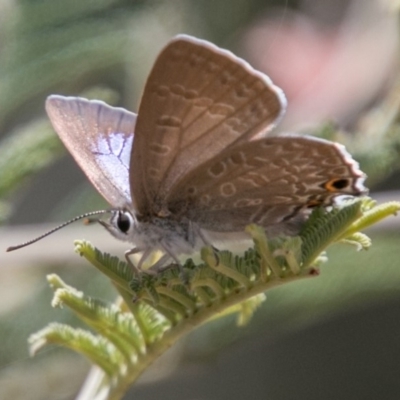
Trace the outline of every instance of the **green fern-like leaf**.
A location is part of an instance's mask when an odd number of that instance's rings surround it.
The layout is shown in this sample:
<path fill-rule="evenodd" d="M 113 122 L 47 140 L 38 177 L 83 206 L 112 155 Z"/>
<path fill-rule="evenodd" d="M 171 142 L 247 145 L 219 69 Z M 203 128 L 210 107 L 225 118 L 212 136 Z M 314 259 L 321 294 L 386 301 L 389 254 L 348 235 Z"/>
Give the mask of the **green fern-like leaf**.
<path fill-rule="evenodd" d="M 332 211 L 328 212 L 321 208 L 315 210 L 312 214 L 300 233 L 300 237 L 302 238 L 302 261 L 306 264 L 313 262 L 322 251 L 331 243 L 346 232 L 346 229 L 355 221 L 362 216 L 361 208 L 362 206 L 362 201 L 356 201 L 349 205 L 340 209 L 333 209 Z"/>
<path fill-rule="evenodd" d="M 29 341 L 31 354 L 33 355 L 43 347 L 49 344 L 55 344 L 67 347 L 84 355 L 103 370 L 106 375 L 110 378 L 120 373 L 123 365 L 123 357 L 113 346 L 110 341 L 100 335 L 95 335 L 85 330 L 73 328 L 67 325 L 56 323 L 52 323 L 47 327 L 36 333 L 30 336 Z"/>

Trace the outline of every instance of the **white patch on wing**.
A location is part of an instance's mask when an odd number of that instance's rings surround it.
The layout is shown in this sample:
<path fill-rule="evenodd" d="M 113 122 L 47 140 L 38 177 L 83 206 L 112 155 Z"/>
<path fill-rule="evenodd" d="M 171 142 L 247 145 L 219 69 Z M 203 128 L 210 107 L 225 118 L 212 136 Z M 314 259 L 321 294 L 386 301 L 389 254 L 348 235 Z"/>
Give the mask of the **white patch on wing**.
<path fill-rule="evenodd" d="M 129 177 L 129 168 L 131 151 L 133 143 L 133 136 L 127 136 L 121 133 L 111 133 L 106 136 L 101 134 L 97 137 L 97 142 L 93 144 L 92 152 L 96 159 L 96 162 L 105 175 L 112 181 L 121 194 L 121 195 L 129 205 L 131 202 L 131 195 Z"/>

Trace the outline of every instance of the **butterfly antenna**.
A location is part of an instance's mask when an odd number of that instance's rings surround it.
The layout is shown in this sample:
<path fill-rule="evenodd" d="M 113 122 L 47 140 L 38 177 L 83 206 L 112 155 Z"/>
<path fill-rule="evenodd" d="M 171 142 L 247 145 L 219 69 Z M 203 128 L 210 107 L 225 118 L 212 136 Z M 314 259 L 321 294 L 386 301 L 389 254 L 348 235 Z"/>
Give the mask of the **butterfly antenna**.
<path fill-rule="evenodd" d="M 86 223 L 90 223 L 96 221 L 95 219 L 91 219 L 92 216 L 97 215 L 113 212 L 110 210 L 99 210 L 97 211 L 89 212 L 78 216 L 71 219 L 71 220 L 67 221 L 45 233 L 31 240 L 18 245 L 8 247 L 6 250 L 8 252 L 16 250 L 25 247 L 38 241 L 48 236 L 70 224 L 82 219 L 87 218 Z"/>

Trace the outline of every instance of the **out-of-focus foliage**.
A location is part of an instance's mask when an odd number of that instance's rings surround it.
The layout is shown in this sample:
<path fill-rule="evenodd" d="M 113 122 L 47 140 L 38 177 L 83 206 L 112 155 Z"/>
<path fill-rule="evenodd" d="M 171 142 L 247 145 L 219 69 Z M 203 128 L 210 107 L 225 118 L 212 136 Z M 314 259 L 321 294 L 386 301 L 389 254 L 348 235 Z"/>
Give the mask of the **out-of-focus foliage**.
<path fill-rule="evenodd" d="M 48 94 L 84 95 L 90 98 L 98 98 L 136 110 L 144 82 L 158 50 L 174 35 L 182 32 L 205 38 L 242 54 L 248 54 L 244 35 L 264 18 L 274 15 L 269 6 L 279 7 L 272 38 L 282 48 L 286 42 L 280 40 L 279 33 L 290 34 L 292 27 L 284 26 L 291 10 L 305 12 L 323 27 L 319 32 L 306 27 L 311 33 L 305 45 L 298 41 L 287 50 L 294 54 L 293 49 L 300 49 L 303 57 L 314 60 L 314 53 L 309 53 L 315 38 L 331 27 L 339 27 L 350 13 L 354 20 L 363 19 L 375 2 L 358 1 L 358 8 L 352 6 L 356 1 L 293 1 L 229 0 L 217 1 L 173 0 L 169 1 L 91 0 L 7 0 L 0 2 L 0 221 L 21 211 L 18 206 L 24 196 L 26 213 L 35 215 L 27 185 L 40 170 L 51 164 L 63 154 L 62 147 L 51 130 L 44 114 L 44 101 Z M 255 329 L 268 321 L 269 332 L 290 329 L 300 321 L 305 324 L 335 310 L 397 296 L 400 279 L 398 275 L 398 236 L 375 240 L 368 257 L 332 250 L 334 262 L 325 266 L 319 279 L 286 286 L 271 292 L 249 329 Z M 28 333 L 37 330 L 55 317 L 47 315 L 48 299 L 36 286 L 29 291 L 24 282 L 38 282 L 30 269 L 25 275 L 15 271 L 15 291 L 28 302 L 11 309 L 0 324 L 3 347 L 0 359 L 3 370 L 0 379 L 0 398 L 54 399 L 56 395 L 71 398 L 79 385 L 79 379 L 85 366 L 77 367 L 77 361 L 64 354 L 59 358 L 46 354 L 39 369 L 27 367 L 21 372 L 12 360 L 26 358 L 25 344 Z M 398 68 L 393 68 L 392 74 L 386 77 L 387 86 L 382 86 L 351 119 L 351 123 L 323 132 L 326 137 L 343 142 L 369 176 L 368 185 L 383 185 L 389 175 L 396 176 L 400 167 L 399 84 L 400 78 Z M 243 334 L 232 330 L 227 322 L 219 321 L 201 330 L 191 342 L 191 356 L 222 348 Z M 92 285 L 92 293 L 104 293 L 107 282 L 79 270 L 61 271 L 80 281 L 79 287 Z M 42 202 L 47 210 L 65 208 L 66 204 L 51 198 L 52 180 L 30 189 L 42 194 Z M 315 83 L 300 74 L 301 70 L 291 58 L 277 67 L 291 75 L 299 74 L 298 80 L 311 87 Z M 383 12 L 398 12 L 398 1 L 379 1 L 380 6 L 390 6 Z M 352 61 L 361 71 L 373 67 L 363 59 Z M 271 59 L 268 45 L 257 52 L 266 59 Z M 344 93 L 353 91 L 345 85 L 334 87 L 335 91 Z M 352 25 L 348 23 L 345 38 L 348 42 L 352 37 Z M 366 31 L 374 27 L 374 12 L 365 26 Z M 333 42 L 327 39 L 320 48 L 326 51 Z M 9 302 L 6 290 L 2 289 L 4 306 Z M 34 269 L 43 279 L 44 269 Z M 390 188 L 398 188 L 396 177 Z M 335 86 L 334 78 L 324 80 Z M 321 129 L 313 127 L 313 131 L 320 135 Z M 60 239 L 60 246 L 71 246 Z M 282 82 L 273 77 L 276 84 L 282 86 Z M 339 75 L 346 75 L 346 71 L 337 70 Z M 45 378 L 36 371 L 46 371 Z M 16 369 L 17 379 L 10 378 Z M 7 269 L 7 279 L 13 279 Z M 64 175 L 57 178 L 62 184 Z M 78 197 L 72 195 L 67 202 Z"/>

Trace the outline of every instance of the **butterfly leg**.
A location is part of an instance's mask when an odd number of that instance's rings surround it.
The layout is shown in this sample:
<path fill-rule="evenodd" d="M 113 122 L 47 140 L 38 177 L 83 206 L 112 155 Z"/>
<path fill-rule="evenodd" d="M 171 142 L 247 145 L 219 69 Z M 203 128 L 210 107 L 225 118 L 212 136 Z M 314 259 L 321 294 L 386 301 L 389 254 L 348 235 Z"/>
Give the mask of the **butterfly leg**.
<path fill-rule="evenodd" d="M 144 261 L 148 256 L 150 253 L 147 248 L 143 253 L 143 254 L 140 259 L 137 266 L 135 266 L 130 258 L 130 256 L 138 253 L 143 251 L 142 249 L 138 248 L 133 248 L 129 250 L 128 250 L 124 253 L 125 257 L 126 260 L 128 264 L 132 269 L 135 274 L 139 277 L 140 277 L 141 273 L 142 272 L 141 267 Z"/>
<path fill-rule="evenodd" d="M 208 246 L 212 248 L 214 254 L 217 261 L 217 266 L 219 263 L 219 255 L 218 257 L 219 250 L 214 246 L 211 243 L 206 237 L 203 232 L 198 226 L 191 223 L 190 224 L 190 232 L 191 230 L 193 236 L 197 235 L 203 243 L 204 246 Z"/>
<path fill-rule="evenodd" d="M 165 263 L 170 259 L 172 259 L 178 267 L 180 272 L 180 277 L 182 281 L 187 286 L 189 282 L 189 278 L 186 272 L 184 271 L 183 266 L 179 259 L 176 255 L 166 244 L 162 242 L 161 245 L 162 249 L 165 253 L 152 267 L 155 271 L 160 272 L 168 268 L 169 266 L 170 265 L 165 266 Z"/>
<path fill-rule="evenodd" d="M 127 263 L 131 268 L 136 275 L 140 275 L 140 271 L 138 267 L 134 265 L 130 258 L 130 256 L 137 253 L 141 251 L 141 250 L 137 248 L 133 248 L 129 250 L 128 250 L 124 253 Z"/>
<path fill-rule="evenodd" d="M 160 272 L 169 267 L 165 265 L 166 263 L 171 257 L 168 253 L 166 253 L 160 257 L 158 261 L 153 264 L 150 268 L 150 269 L 156 273 Z"/>

